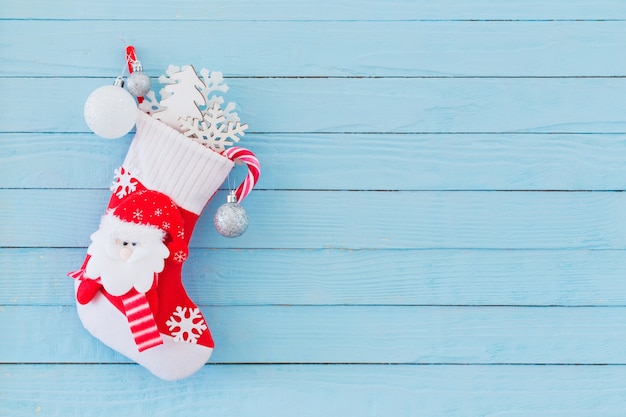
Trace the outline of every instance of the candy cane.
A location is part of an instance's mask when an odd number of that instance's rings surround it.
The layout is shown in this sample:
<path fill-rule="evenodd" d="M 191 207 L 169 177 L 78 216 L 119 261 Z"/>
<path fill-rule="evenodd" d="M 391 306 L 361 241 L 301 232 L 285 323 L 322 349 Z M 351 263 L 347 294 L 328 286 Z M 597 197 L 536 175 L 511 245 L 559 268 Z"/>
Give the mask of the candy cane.
<path fill-rule="evenodd" d="M 136 55 L 136 51 L 133 45 L 127 45 L 126 48 L 126 61 L 128 68 L 130 74 L 134 71 L 134 64 L 137 60 Z"/>
<path fill-rule="evenodd" d="M 225 150 L 223 153 L 226 157 L 233 161 L 246 163 L 248 170 L 248 174 L 244 181 L 239 186 L 236 191 L 237 202 L 242 202 L 252 190 L 258 181 L 260 174 L 260 163 L 254 154 L 250 151 L 241 147 L 232 147 Z"/>

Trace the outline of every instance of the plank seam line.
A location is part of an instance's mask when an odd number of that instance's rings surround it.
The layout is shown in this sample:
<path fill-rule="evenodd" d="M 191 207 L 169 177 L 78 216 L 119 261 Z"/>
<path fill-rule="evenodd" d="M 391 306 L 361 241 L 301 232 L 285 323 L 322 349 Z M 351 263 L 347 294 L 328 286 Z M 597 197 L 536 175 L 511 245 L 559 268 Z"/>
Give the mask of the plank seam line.
<path fill-rule="evenodd" d="M 413 23 L 453 23 L 457 22 L 472 23 L 497 23 L 501 22 L 510 23 L 538 23 L 569 22 L 582 24 L 586 23 L 609 22 L 621 22 L 626 21 L 624 18 L 595 18 L 591 19 L 582 17 L 580 18 L 483 18 L 431 19 L 360 19 L 356 18 L 350 19 L 252 19 L 248 18 L 236 19 L 212 19 L 182 18 L 178 19 L 164 18 L 90 18 L 72 18 L 18 17 L 5 17 L 0 19 L 0 22 L 11 21 L 30 21 L 37 22 L 41 21 L 60 22 L 171 22 L 181 23 L 188 22 L 205 22 L 209 23 L 213 22 L 226 23 L 240 22 L 245 23 L 255 22 L 264 23 L 339 23 Z"/>
<path fill-rule="evenodd" d="M 585 304 L 473 304 L 373 304 L 365 303 L 361 304 L 347 303 L 328 303 L 306 304 L 271 303 L 257 304 L 246 303 L 236 304 L 208 304 L 198 303 L 198 307 L 211 309 L 234 308 L 284 308 L 288 309 L 307 308 L 377 308 L 386 309 L 393 308 L 404 309 L 408 308 L 423 309 L 457 308 L 468 309 L 483 309 L 487 308 L 494 309 L 540 309 L 555 310 L 560 309 L 564 310 L 583 309 L 625 309 L 626 305 L 617 304 L 609 305 Z M 0 308 L 46 307 L 53 308 L 74 308 L 76 304 L 57 304 L 31 303 L 23 304 L 20 303 L 16 304 L 0 304 Z"/>
<path fill-rule="evenodd" d="M 572 136 L 576 135 L 585 136 L 621 136 L 626 134 L 626 131 L 595 132 L 591 131 L 586 132 L 548 131 L 471 131 L 464 132 L 462 131 L 408 131 L 404 132 L 382 131 L 276 131 L 252 131 L 245 134 L 256 135 L 280 135 L 284 136 L 303 135 L 327 135 L 331 136 L 344 135 L 386 135 L 409 136 L 414 135 L 469 136 L 494 136 L 505 135 L 514 136 L 529 135 L 540 136 L 547 135 Z M 1 135 L 93 135 L 93 132 L 87 131 L 30 131 L 26 130 L 20 131 L 13 131 L 5 130 L 0 132 Z M 136 132 L 131 132 L 128 137 L 130 138 Z"/>
<path fill-rule="evenodd" d="M 244 80 L 252 79 L 305 80 L 325 80 L 329 79 L 346 80 L 395 79 L 406 79 L 410 80 L 417 79 L 483 79 L 572 79 L 622 79 L 626 78 L 625 74 L 605 75 L 491 75 L 488 74 L 484 75 L 344 75 L 260 75 L 238 76 L 224 76 L 225 80 L 239 79 Z M 63 75 L 2 75 L 0 79 L 106 79 L 111 78 L 104 75 L 85 76 Z M 150 78 L 157 78 L 155 75 Z"/>
<path fill-rule="evenodd" d="M 318 136 L 341 136 L 346 135 L 361 136 L 365 135 L 370 136 L 393 135 L 401 136 L 426 135 L 435 135 L 448 136 L 453 135 L 482 136 L 489 135 L 493 136 L 500 135 L 508 135 L 515 136 L 519 135 L 534 136 L 557 136 L 561 135 L 566 136 L 623 136 L 626 132 L 556 132 L 522 131 L 462 132 L 452 131 L 448 132 L 426 131 L 409 131 L 405 132 L 383 131 L 378 132 L 368 131 L 294 131 L 290 132 L 270 131 L 252 131 L 245 134 L 256 135 L 291 136 L 295 135 Z M 55 136 L 64 135 L 69 136 L 94 135 L 92 131 L 0 131 L 0 135 L 26 135 Z M 134 136 L 134 132 L 128 134 Z"/>
<path fill-rule="evenodd" d="M 607 251 L 626 251 L 625 247 L 618 247 L 584 246 L 563 247 L 456 247 L 421 247 L 399 246 L 395 247 L 385 246 L 375 247 L 353 246 L 325 246 L 303 247 L 294 246 L 290 247 L 236 246 L 191 246 L 190 249 L 195 250 L 236 250 L 241 251 L 264 250 L 289 250 L 306 251 L 339 250 L 352 252 L 356 251 L 415 251 L 419 250 L 424 251 L 434 250 L 439 251 L 503 251 L 512 252 L 535 251 L 566 251 L 570 252 Z M 53 245 L 47 246 L 35 245 L 31 246 L 21 245 L 0 245 L 0 249 L 19 250 L 44 249 L 82 249 L 87 250 L 86 246 L 60 246 Z"/>
<path fill-rule="evenodd" d="M 227 247 L 191 246 L 191 249 L 206 251 L 240 251 L 244 250 L 249 251 L 267 251 L 318 252 L 326 251 L 331 252 L 368 252 L 372 251 L 377 252 L 436 252 L 469 251 L 476 252 L 503 252 L 510 253 L 511 251 L 520 252 L 605 252 L 625 252 L 626 248 L 578 248 L 574 249 L 560 248 L 518 248 L 514 249 L 500 248 L 462 248 L 458 249 L 450 248 L 391 248 L 387 247 L 375 248 L 342 248 L 338 247 L 310 248 L 259 248 L 255 247 L 251 248 Z M 27 251 L 34 250 L 70 250 L 74 251 L 83 250 L 87 250 L 87 246 L 0 246 L 0 249 Z"/>
<path fill-rule="evenodd" d="M 418 367 L 435 366 L 465 367 L 468 366 L 499 366 L 503 367 L 507 366 L 524 367 L 530 366 L 534 367 L 538 366 L 553 367 L 606 367 L 613 366 L 617 367 L 626 366 L 626 363 L 577 363 L 557 362 L 551 363 L 513 362 L 444 362 L 209 362 L 203 366 L 414 366 Z M 141 366 L 131 362 L 0 362 L 1 366 L 52 366 L 57 365 L 68 366 Z"/>
<path fill-rule="evenodd" d="M 626 189 L 518 189 L 480 189 L 469 188 L 465 189 L 461 188 L 441 189 L 416 188 L 412 189 L 406 188 L 389 188 L 385 189 L 381 188 L 254 188 L 258 192 L 286 192 L 309 193 L 381 193 L 620 193 L 626 191 Z M 101 187 L 87 187 L 83 188 L 75 187 L 2 187 L 0 191 L 49 191 L 53 192 L 68 191 L 89 191 L 102 192 L 109 191 L 109 188 Z M 220 186 L 219 190 L 224 191 L 228 189 Z"/>

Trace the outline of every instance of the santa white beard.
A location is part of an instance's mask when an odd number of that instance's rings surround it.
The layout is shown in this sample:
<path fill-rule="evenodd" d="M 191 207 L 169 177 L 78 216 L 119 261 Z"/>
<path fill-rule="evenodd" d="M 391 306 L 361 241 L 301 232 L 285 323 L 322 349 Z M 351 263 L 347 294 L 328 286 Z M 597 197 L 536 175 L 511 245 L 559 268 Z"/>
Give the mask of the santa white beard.
<path fill-rule="evenodd" d="M 87 278 L 97 279 L 99 277 L 105 290 L 113 296 L 120 296 L 125 294 L 133 288 L 142 293 L 146 292 L 152 287 L 155 274 L 161 272 L 164 268 L 164 261 L 170 253 L 167 247 L 163 242 L 165 232 L 153 226 L 125 222 L 108 212 L 103 217 L 98 230 L 91 235 L 92 242 L 87 251 L 90 256 L 86 266 L 85 274 Z"/>

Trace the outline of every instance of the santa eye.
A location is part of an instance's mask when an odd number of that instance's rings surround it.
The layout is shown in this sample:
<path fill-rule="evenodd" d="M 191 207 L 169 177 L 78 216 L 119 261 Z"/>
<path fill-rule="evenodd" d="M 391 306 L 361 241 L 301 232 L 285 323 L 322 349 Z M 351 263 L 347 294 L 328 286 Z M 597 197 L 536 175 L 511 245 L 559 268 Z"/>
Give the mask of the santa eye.
<path fill-rule="evenodd" d="M 132 246 L 137 246 L 137 242 L 132 242 Z"/>
<path fill-rule="evenodd" d="M 130 242 L 124 241 L 122 243 L 123 246 L 127 246 L 129 243 Z"/>

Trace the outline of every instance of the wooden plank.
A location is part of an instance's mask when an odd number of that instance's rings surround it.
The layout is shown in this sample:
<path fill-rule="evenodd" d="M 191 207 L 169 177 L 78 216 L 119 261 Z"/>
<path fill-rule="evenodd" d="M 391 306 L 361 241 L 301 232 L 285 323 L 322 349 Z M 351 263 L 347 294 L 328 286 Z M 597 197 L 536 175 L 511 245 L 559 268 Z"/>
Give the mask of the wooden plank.
<path fill-rule="evenodd" d="M 443 363 L 466 364 L 626 364 L 626 308 L 572 307 L 554 307 L 366 306 L 261 306 L 213 307 L 201 306 L 216 343 L 211 362 L 218 363 L 335 363 L 420 364 Z M 4 306 L 0 312 L 0 328 L 4 334 L 13 336 L 0 339 L 0 352 L 5 363 L 119 363 L 127 360 L 95 339 L 81 326 L 74 307 L 38 306 Z"/>
<path fill-rule="evenodd" d="M 253 132 L 416 132 L 447 133 L 522 132 L 545 133 L 563 132 L 592 133 L 620 133 L 626 131 L 626 123 L 621 107 L 626 78 L 581 79 L 523 78 L 470 79 L 374 78 L 357 79 L 299 78 L 281 79 L 263 78 L 259 79 L 232 79 L 227 99 L 237 102 L 242 108 L 240 115 Z M 25 84 L 22 78 L 1 78 L 0 88 L 6 95 L 0 105 L 0 130 L 7 132 L 84 132 L 89 131 L 83 118 L 83 105 L 86 98 L 95 88 L 111 83 L 112 79 L 83 79 L 33 78 Z M 38 106 L 33 106 L 33 96 L 39 97 Z M 46 116 L 41 118 L 41 109 L 46 109 Z M 65 105 L 57 105 L 61 96 Z"/>
<path fill-rule="evenodd" d="M 213 250 L 193 249 L 183 271 L 185 287 L 192 298 L 199 304 L 219 306 L 230 305 L 444 305 L 581 306 L 624 306 L 626 258 L 622 250 L 559 250 L 537 251 L 485 250 L 261 250 Z M 80 267 L 85 255 L 86 249 L 0 249 L 0 266 L 6 279 L 0 281 L 0 305 L 74 305 L 73 281 L 65 274 Z"/>
<path fill-rule="evenodd" d="M 246 199 L 245 206 L 250 216 L 250 226 L 244 235 L 236 239 L 220 237 L 214 229 L 212 214 L 226 200 L 223 192 L 218 193 L 200 218 L 191 241 L 192 248 L 271 248 L 429 249 L 626 249 L 626 197 L 623 193 L 604 192 L 397 192 L 255 191 Z M 110 194 L 109 190 L 0 190 L 0 222 L 5 225 L 0 231 L 0 247 L 86 247 L 89 242 L 89 235 L 96 230 Z"/>
<path fill-rule="evenodd" d="M 163 73 L 169 64 L 187 64 L 221 70 L 228 76 L 410 76 L 415 77 L 454 76 L 619 76 L 623 74 L 623 60 L 618 52 L 626 48 L 626 30 L 622 21 L 568 22 L 547 21 L 502 22 L 471 21 L 455 22 L 411 21 L 404 22 L 372 21 L 329 22 L 221 21 L 211 22 L 211 41 L 220 48 L 212 48 L 210 59 L 205 52 L 207 22 L 200 20 L 167 21 L 168 30 L 157 30 L 164 22 L 127 20 L 117 21 L 48 21 L 16 20 L 0 22 L 5 41 L 0 47 L 4 59 L 0 75 L 15 77 L 31 76 L 46 77 L 114 77 L 119 73 L 124 57 L 120 34 L 133 33 L 132 40 L 148 74 L 155 77 Z M 76 37 L 76 33 L 89 31 L 93 36 Z M 182 42 L 189 47 L 180 48 Z"/>
<path fill-rule="evenodd" d="M 254 151 L 263 164 L 262 179 L 256 189 L 313 190 L 324 189 L 333 190 L 626 190 L 626 165 L 622 156 L 626 151 L 625 135 L 535 134 L 508 134 L 496 135 L 474 134 L 424 135 L 414 134 L 398 135 L 388 134 L 247 134 L 240 143 Z M 0 176 L 0 188 L 106 188 L 112 179 L 113 172 L 123 161 L 130 139 L 106 140 L 89 133 L 69 134 L 0 133 L 0 164 L 9 175 Z"/>
<path fill-rule="evenodd" d="M 394 416 L 412 416 L 421 415 L 454 417 L 483 415 L 504 416 L 580 417 L 592 415 L 620 417 L 626 407 L 626 390 L 622 382 L 626 376 L 626 369 L 622 366 L 589 367 L 585 366 L 347 366 L 302 365 L 292 366 L 279 365 L 265 366 L 226 365 L 208 366 L 192 377 L 175 383 L 158 380 L 140 367 L 132 365 L 99 366 L 49 365 L 0 365 L 0 383 L 3 387 L 0 413 L 16 417 L 33 415 L 50 416 L 143 415 L 148 407 L 155 416 L 183 415 L 188 416 L 218 415 L 223 417 L 248 415 L 274 417 L 343 415 L 378 416 L 393 412 Z"/>
<path fill-rule="evenodd" d="M 4 179 L 0 180 L 0 187 L 7 188 L 108 188 L 113 178 L 113 171 L 122 164 L 131 139 L 109 140 L 97 137 L 93 134 L 27 134 L 5 133 L 0 135 L 0 164 L 7 175 L 3 175 Z"/>
<path fill-rule="evenodd" d="M 72 0 L 62 1 L 27 0 L 19 2 L 13 2 L 3 5 L 1 13 L 2 18 L 23 19 L 78 19 L 99 20 L 103 19 L 126 20 L 195 20 L 222 21 L 261 20 L 280 21 L 285 20 L 322 21 L 345 20 L 401 20 L 478 19 L 506 19 L 566 19 L 581 20 L 604 19 L 626 19 L 626 7 L 620 0 L 578 0 L 574 2 L 563 0 L 545 1 L 529 0 L 522 3 L 497 0 L 483 0 L 468 2 L 460 0 L 442 0 L 435 2 L 424 0 L 393 0 L 384 2 L 384 8 L 380 2 L 355 0 L 338 2 L 329 0 L 296 3 L 284 0 L 265 1 L 262 6 L 253 0 L 230 2 L 211 0 L 200 3 L 192 2 L 174 2 L 163 0 L 151 1 L 148 8 L 145 2 L 128 3 L 120 0 L 115 0 L 105 3 L 96 2 L 88 3 Z"/>

